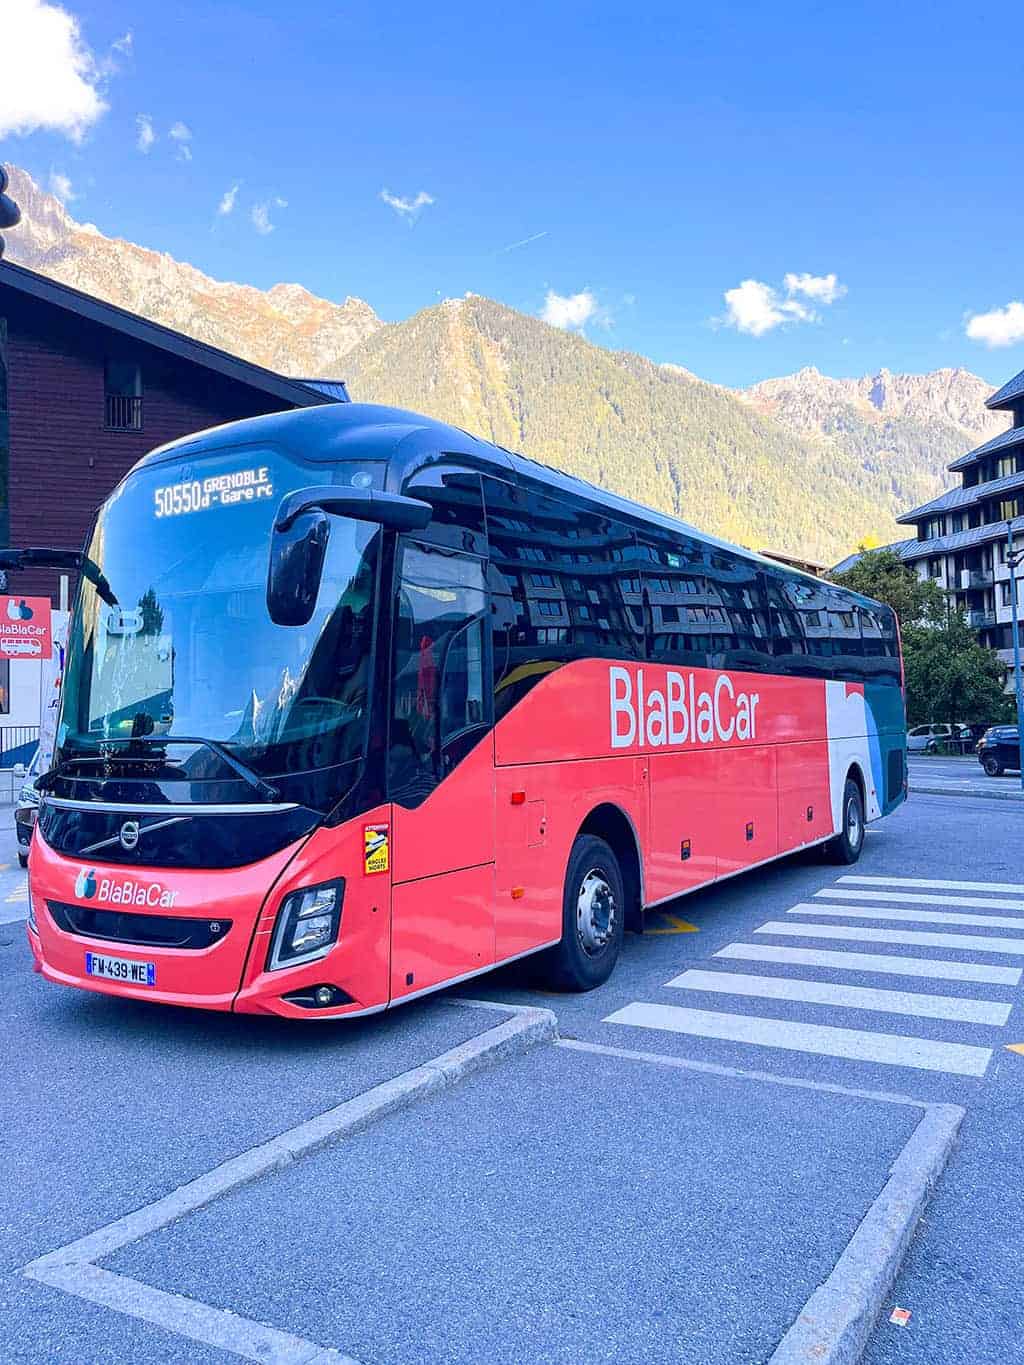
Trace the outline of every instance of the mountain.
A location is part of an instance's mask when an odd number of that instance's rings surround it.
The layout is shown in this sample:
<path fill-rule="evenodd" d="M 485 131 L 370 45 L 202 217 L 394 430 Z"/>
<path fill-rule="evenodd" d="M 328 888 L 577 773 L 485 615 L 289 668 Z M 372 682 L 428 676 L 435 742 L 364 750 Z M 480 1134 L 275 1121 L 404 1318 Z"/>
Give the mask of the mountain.
<path fill-rule="evenodd" d="M 817 431 L 799 432 L 739 394 L 703 381 L 677 366 L 656 364 L 641 356 L 608 350 L 482 297 L 472 295 L 424 310 L 405 322 L 384 325 L 345 357 L 350 390 L 362 400 L 413 407 L 631 497 L 679 515 L 698 526 L 756 548 L 768 547 L 833 563 L 867 537 L 890 541 L 901 536 L 893 516 L 939 492 L 942 457 L 933 455 L 923 464 L 908 440 L 859 455 Z M 968 437 L 960 435 L 959 450 L 967 449 Z"/>
<path fill-rule="evenodd" d="M 800 435 L 838 449 L 868 469 L 879 471 L 895 459 L 909 462 L 936 480 L 936 486 L 950 482 L 945 466 L 959 455 L 1007 427 L 1006 414 L 990 412 L 983 404 L 993 390 L 985 381 L 963 369 L 942 369 L 922 375 L 894 374 L 887 370 L 857 379 L 833 379 L 809 366 L 790 376 L 759 382 L 740 394 L 759 412 Z"/>
<path fill-rule="evenodd" d="M 355 398 L 420 410 L 748 545 L 833 563 L 863 540 L 888 541 L 904 535 L 894 515 L 935 496 L 950 481 L 944 466 L 1006 424 L 983 407 L 991 387 L 963 370 L 833 380 L 811 368 L 737 392 L 706 382 L 681 367 L 607 349 L 478 295 L 443 302 L 399 323 L 383 323 L 367 303 L 352 297 L 339 304 L 317 297 L 298 284 L 279 284 L 268 290 L 213 280 L 192 266 L 77 222 L 24 172 L 11 167 L 11 192 L 22 207 L 23 222 L 8 234 L 8 258 L 278 371 L 300 377 L 345 377 Z"/>
<path fill-rule="evenodd" d="M 27 173 L 11 165 L 9 193 L 22 208 L 22 223 L 7 234 L 6 258 L 268 368 L 299 377 L 342 378 L 340 362 L 348 351 L 382 325 L 370 305 L 351 296 L 340 305 L 318 297 L 298 284 L 278 284 L 266 292 L 247 285 L 218 281 L 171 257 L 121 239 L 104 237 L 93 225 L 76 222 L 57 198 L 41 190 Z"/>

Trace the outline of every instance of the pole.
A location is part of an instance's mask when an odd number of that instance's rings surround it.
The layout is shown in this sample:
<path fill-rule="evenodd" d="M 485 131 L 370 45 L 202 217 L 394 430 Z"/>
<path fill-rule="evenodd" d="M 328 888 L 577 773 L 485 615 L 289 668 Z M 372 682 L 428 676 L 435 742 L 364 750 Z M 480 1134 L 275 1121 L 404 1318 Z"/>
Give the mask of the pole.
<path fill-rule="evenodd" d="M 1007 560 L 1010 577 L 1012 616 L 1012 632 L 1014 659 L 1018 741 L 1018 748 L 1021 753 L 1021 768 L 1020 779 L 1022 792 L 1024 792 L 1024 716 L 1024 680 L 1021 673 L 1021 660 L 1016 571 L 1018 556 L 1014 550 L 1012 522 L 1008 522 L 1007 537 Z"/>

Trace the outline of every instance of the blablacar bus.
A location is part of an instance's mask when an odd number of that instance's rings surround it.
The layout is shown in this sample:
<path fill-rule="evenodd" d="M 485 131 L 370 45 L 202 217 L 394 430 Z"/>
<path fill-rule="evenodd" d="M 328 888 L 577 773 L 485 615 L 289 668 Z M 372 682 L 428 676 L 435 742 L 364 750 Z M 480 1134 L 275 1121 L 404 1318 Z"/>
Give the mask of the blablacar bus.
<path fill-rule="evenodd" d="M 590 990 L 612 972 L 627 928 L 639 930 L 648 909 L 813 844 L 847 864 L 861 855 L 866 823 L 894 810 L 906 793 L 904 694 L 897 624 L 889 608 L 710 537 L 686 525 L 417 414 L 370 405 L 339 404 L 240 421 L 164 446 L 144 458 L 105 501 L 83 552 L 6 551 L 6 563 L 74 561 L 80 570 L 55 748 L 31 849 L 28 934 L 37 971 L 54 983 L 175 1004 L 306 1019 L 367 1015 L 534 953 L 556 988 Z"/>

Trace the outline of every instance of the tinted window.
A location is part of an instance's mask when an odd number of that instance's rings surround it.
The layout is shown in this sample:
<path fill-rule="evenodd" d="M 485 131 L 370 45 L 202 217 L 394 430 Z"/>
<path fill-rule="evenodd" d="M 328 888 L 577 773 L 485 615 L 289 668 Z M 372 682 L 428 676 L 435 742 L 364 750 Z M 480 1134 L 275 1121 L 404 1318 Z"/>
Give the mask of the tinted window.
<path fill-rule="evenodd" d="M 389 779 L 391 796 L 409 806 L 421 802 L 488 723 L 484 683 L 484 568 L 482 560 L 411 542 L 402 549 L 395 626 Z"/>
<path fill-rule="evenodd" d="M 832 643 L 834 676 L 855 681 L 863 681 L 865 677 L 863 658 L 863 643 L 861 638 L 859 612 L 856 604 L 846 596 L 834 590 L 828 590 L 828 617 Z"/>
<path fill-rule="evenodd" d="M 691 667 L 706 667 L 712 644 L 706 557 L 703 545 L 694 538 L 652 528 L 640 534 L 640 545 L 645 567 L 645 580 L 649 626 L 649 657 L 663 663 L 685 664 Z"/>
<path fill-rule="evenodd" d="M 712 666 L 733 670 L 759 671 L 771 666 L 772 647 L 765 580 L 755 564 L 742 557 L 715 550 L 709 555 L 707 572 L 709 607 L 712 618 Z"/>
<path fill-rule="evenodd" d="M 440 464 L 419 472 L 406 483 L 404 491 L 408 494 L 430 503 L 433 510 L 431 522 L 420 536 L 425 541 L 448 545 L 469 553 L 485 555 L 486 547 L 483 501 L 480 476 L 476 473 Z"/>
<path fill-rule="evenodd" d="M 898 685 L 900 681 L 899 649 L 894 616 L 890 609 L 859 607 L 858 612 L 864 658 L 863 664 L 866 680 Z"/>
<path fill-rule="evenodd" d="M 490 556 L 489 581 L 492 597 L 496 714 L 502 715 L 545 675 L 569 660 L 591 657 L 634 658 L 643 656 L 642 585 L 633 532 L 601 514 L 551 498 L 542 493 L 487 477 L 484 482 Z"/>

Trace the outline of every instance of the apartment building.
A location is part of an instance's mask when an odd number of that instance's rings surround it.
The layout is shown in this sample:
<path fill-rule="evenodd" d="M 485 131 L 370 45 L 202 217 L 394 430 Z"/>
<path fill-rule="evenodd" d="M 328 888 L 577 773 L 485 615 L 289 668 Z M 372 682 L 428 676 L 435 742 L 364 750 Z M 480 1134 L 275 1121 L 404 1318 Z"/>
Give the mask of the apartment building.
<path fill-rule="evenodd" d="M 964 611 L 970 624 L 978 630 L 983 643 L 995 649 L 1009 668 L 1008 689 L 1013 689 L 1012 614 L 1011 582 L 1007 559 L 1008 533 L 1012 527 L 1018 548 L 1024 547 L 1024 371 L 1020 372 L 987 400 L 987 407 L 1010 414 L 1011 427 L 953 462 L 948 469 L 961 475 L 961 485 L 897 518 L 899 522 L 916 527 L 916 537 L 893 546 L 905 562 L 913 564 L 920 576 L 933 578 Z M 1024 567 L 1017 572 L 1018 613 L 1024 620 Z"/>

